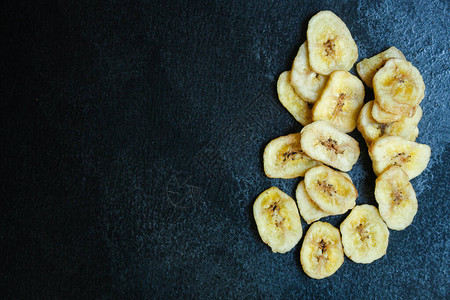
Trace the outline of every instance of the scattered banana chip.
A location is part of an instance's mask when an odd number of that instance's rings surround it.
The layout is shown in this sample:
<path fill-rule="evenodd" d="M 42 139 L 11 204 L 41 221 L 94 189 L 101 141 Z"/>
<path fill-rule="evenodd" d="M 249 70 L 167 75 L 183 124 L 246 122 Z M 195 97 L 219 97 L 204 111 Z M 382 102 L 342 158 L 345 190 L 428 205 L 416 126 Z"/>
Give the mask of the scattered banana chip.
<path fill-rule="evenodd" d="M 305 184 L 303 180 L 298 184 L 296 191 L 297 204 L 299 208 L 301 215 L 305 221 L 309 224 L 322 218 L 328 216 L 333 215 L 333 214 L 323 211 L 310 197 L 306 190 Z"/>
<path fill-rule="evenodd" d="M 291 250 L 300 240 L 303 233 L 300 218 L 296 204 L 294 200 L 276 187 L 271 187 L 260 194 L 253 205 L 253 211 L 258 231 L 264 243 L 268 244 L 274 252 L 284 253 Z"/>
<path fill-rule="evenodd" d="M 311 158 L 302 150 L 301 141 L 301 133 L 295 133 L 279 137 L 269 142 L 264 151 L 263 158 L 264 170 L 267 177 L 274 178 L 284 178 L 286 179 L 304 176 L 306 171 L 312 167 L 319 165 L 319 162 Z"/>
<path fill-rule="evenodd" d="M 310 197 L 306 190 L 304 179 L 298 185 L 296 190 L 296 194 L 297 204 L 299 208 L 301 215 L 305 221 L 309 224 L 320 219 L 334 214 L 326 212 L 319 207 Z M 352 182 L 353 182 L 350 176 L 346 173 L 340 173 L 347 178 Z"/>
<path fill-rule="evenodd" d="M 300 262 L 305 273 L 312 278 L 319 279 L 331 276 L 333 274 L 340 268 L 344 261 L 344 255 L 339 230 L 328 223 L 319 221 L 311 225 L 305 236 L 300 253 Z"/>
<path fill-rule="evenodd" d="M 354 207 L 350 214 L 347 217 L 340 225 L 340 229 L 342 236 L 342 242 L 345 255 L 355 262 L 358 263 L 370 263 L 386 254 L 389 238 L 389 231 L 379 214 L 377 208 L 371 205 L 360 205 Z"/>
<path fill-rule="evenodd" d="M 372 82 L 374 76 L 377 71 L 382 67 L 383 67 L 387 60 L 391 58 L 398 58 L 406 60 L 402 52 L 395 47 L 390 47 L 390 48 L 370 58 L 364 59 L 357 64 L 356 68 L 359 75 L 366 85 L 371 88 L 373 87 Z"/>
<path fill-rule="evenodd" d="M 377 72 L 373 78 L 373 84 L 375 99 L 382 109 L 393 114 L 398 114 L 411 117 L 414 115 L 414 108 L 421 102 L 424 97 L 425 86 L 420 72 L 409 62 L 403 59 L 393 58 L 388 60 L 382 68 Z"/>
<path fill-rule="evenodd" d="M 423 113 L 421 106 L 417 106 L 415 114 L 411 118 L 407 117 L 403 117 L 398 121 L 384 124 L 386 125 L 386 131 L 389 135 L 393 135 L 402 137 L 408 140 L 413 141 L 417 138 L 419 132 L 417 127 L 422 117 Z"/>
<path fill-rule="evenodd" d="M 356 205 L 355 201 L 358 195 L 358 193 L 352 181 L 350 180 L 340 172 L 334 170 L 326 166 L 322 165 L 310 169 L 306 172 L 304 180 L 306 190 L 309 196 L 320 209 L 331 214 L 342 214 Z"/>
<path fill-rule="evenodd" d="M 291 83 L 298 95 L 300 95 L 305 101 L 313 103 L 317 100 L 325 85 L 329 76 L 320 75 L 312 70 L 309 63 L 309 59 L 307 49 L 307 41 L 301 45 L 301 46 L 294 60 L 291 73 Z"/>
<path fill-rule="evenodd" d="M 416 195 L 407 175 L 400 166 L 391 166 L 376 179 L 375 194 L 376 201 L 378 202 L 379 210 L 381 216 L 390 229 L 399 230 L 403 230 L 411 224 L 418 209 L 418 205 Z"/>
<path fill-rule="evenodd" d="M 358 115 L 364 103 L 364 97 L 365 93 L 363 83 L 355 76 L 346 71 L 333 71 L 330 76 L 326 86 L 319 99 L 314 106 L 312 116 L 314 121 L 322 120 L 328 122 L 336 128 L 346 133 L 354 130 L 356 126 Z"/>
<path fill-rule="evenodd" d="M 279 99 L 282 104 L 296 120 L 304 126 L 312 122 L 312 107 L 313 105 L 305 101 L 298 95 L 296 93 L 290 83 L 289 76 L 290 78 L 290 72 L 285 70 L 279 77 L 277 84 L 277 91 Z"/>
<path fill-rule="evenodd" d="M 357 46 L 344 22 L 340 18 L 330 11 L 321 11 L 312 17 L 308 23 L 307 34 L 309 61 L 311 68 L 316 72 L 323 75 L 327 75 L 336 70 L 342 70 L 349 71 L 358 58 L 358 51 Z"/>
<path fill-rule="evenodd" d="M 374 141 L 380 137 L 386 135 L 392 135 L 399 136 L 411 141 L 414 141 L 418 135 L 418 130 L 417 126 L 422 116 L 422 110 L 419 105 L 416 113 L 413 118 L 403 117 L 400 121 L 388 123 L 378 123 L 372 116 L 371 112 L 374 105 L 374 101 L 370 101 L 364 105 L 358 118 L 357 128 L 360 131 L 368 146 Z"/>
<path fill-rule="evenodd" d="M 369 148 L 369 155 L 372 160 L 374 173 L 378 176 L 388 168 L 389 166 L 394 165 L 400 166 L 408 175 L 409 179 L 412 179 L 421 174 L 426 167 L 430 159 L 431 152 L 431 148 L 427 145 L 409 141 L 403 138 L 395 136 L 385 136 L 377 139 Z"/>
<path fill-rule="evenodd" d="M 350 136 L 340 131 L 324 121 L 316 121 L 304 127 L 301 132 L 302 136 L 301 141 L 301 146 L 304 152 L 312 158 L 319 161 L 345 172 L 350 171 L 358 159 L 359 157 L 360 151 L 358 142 Z"/>
<path fill-rule="evenodd" d="M 374 101 L 374 103 L 372 107 L 372 113 L 371 111 L 372 116 L 377 122 L 382 123 L 388 123 L 398 121 L 403 118 L 403 116 L 399 114 L 393 114 L 382 109 L 378 103 L 379 102 Z"/>

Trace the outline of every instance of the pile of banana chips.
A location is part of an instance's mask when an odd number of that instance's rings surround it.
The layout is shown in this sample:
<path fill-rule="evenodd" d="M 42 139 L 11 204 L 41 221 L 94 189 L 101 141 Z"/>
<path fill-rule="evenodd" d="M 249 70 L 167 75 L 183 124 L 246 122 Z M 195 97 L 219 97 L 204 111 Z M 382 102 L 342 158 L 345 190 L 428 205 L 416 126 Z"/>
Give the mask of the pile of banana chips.
<path fill-rule="evenodd" d="M 404 56 L 401 51 L 393 47 L 358 63 L 356 67 L 360 79 L 348 72 L 358 59 L 358 49 L 347 26 L 340 18 L 330 11 L 321 11 L 312 17 L 308 24 L 307 39 L 300 47 L 291 69 L 282 73 L 277 81 L 277 89 L 280 102 L 296 120 L 304 126 L 301 132 L 279 137 L 268 143 L 263 154 L 264 173 L 271 178 L 292 178 L 303 177 L 296 190 L 296 201 L 276 187 L 271 187 L 260 194 L 254 203 L 253 212 L 260 236 L 273 252 L 286 253 L 298 244 L 303 235 L 300 215 L 310 226 L 304 237 L 300 253 L 300 262 L 305 273 L 312 278 L 319 279 L 330 276 L 336 272 L 344 262 L 344 255 L 357 263 L 370 263 L 386 254 L 389 238 L 389 230 L 403 230 L 412 223 L 418 208 L 418 202 L 410 180 L 423 172 L 429 162 L 431 151 L 430 146 L 414 142 L 420 132 L 417 127 L 423 112 L 419 105 L 424 97 L 425 86 L 421 74 Z M 356 127 L 365 139 L 377 178 L 374 192 L 378 207 L 371 205 L 356 205 L 358 192 L 348 173 L 357 162 L 360 154 L 359 143 L 349 135 Z M 338 228 L 318 220 L 327 216 L 343 214 L 352 210 Z M 364 83 L 374 90 L 374 99 L 364 104 L 365 92 Z"/>

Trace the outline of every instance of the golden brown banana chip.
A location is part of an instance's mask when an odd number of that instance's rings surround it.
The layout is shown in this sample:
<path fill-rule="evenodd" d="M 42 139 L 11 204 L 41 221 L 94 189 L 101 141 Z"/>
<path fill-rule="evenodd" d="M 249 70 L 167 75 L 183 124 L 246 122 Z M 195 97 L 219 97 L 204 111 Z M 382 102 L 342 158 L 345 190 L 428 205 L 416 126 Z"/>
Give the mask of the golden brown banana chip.
<path fill-rule="evenodd" d="M 313 105 L 303 100 L 294 90 L 290 83 L 289 76 L 290 78 L 290 72 L 285 70 L 279 77 L 277 84 L 277 91 L 279 99 L 282 104 L 296 120 L 304 126 L 312 122 L 312 107 Z"/>
<path fill-rule="evenodd" d="M 355 129 L 359 112 L 364 104 L 364 97 L 365 93 L 363 83 L 355 76 L 346 71 L 334 71 L 330 76 L 326 86 L 317 102 L 315 104 L 313 109 L 312 116 L 314 121 L 322 120 L 327 122 L 343 132 L 347 133 L 352 131 Z"/>
<path fill-rule="evenodd" d="M 358 159 L 359 157 L 360 151 L 358 142 L 350 136 L 340 131 L 331 125 L 324 121 L 316 121 L 304 127 L 301 132 L 302 136 L 301 141 L 301 145 L 304 152 L 312 158 L 345 172 L 350 171 Z"/>
<path fill-rule="evenodd" d="M 385 64 L 375 75 L 373 79 L 373 84 L 375 99 L 382 109 L 393 114 L 399 114 L 411 117 L 413 116 L 415 107 L 420 104 L 420 103 L 424 97 L 425 86 L 420 72 L 409 62 L 403 59 L 393 58 L 388 60 Z"/>
<path fill-rule="evenodd" d="M 269 142 L 264 151 L 263 158 L 264 170 L 267 176 L 271 178 L 285 178 L 285 179 L 303 176 L 308 169 L 320 164 L 319 162 L 311 158 L 302 150 L 301 141 L 301 133 L 295 133 L 279 137 Z"/>
<path fill-rule="evenodd" d="M 276 187 L 271 187 L 259 195 L 253 206 L 254 217 L 257 225 L 258 231 L 264 243 L 268 244 L 274 252 L 284 253 L 291 250 L 299 241 L 302 235 L 302 228 L 300 218 L 297 207 L 294 200 Z"/>
<path fill-rule="evenodd" d="M 317 206 L 324 211 L 333 214 L 341 214 L 354 207 L 358 193 L 352 181 L 350 180 L 340 172 L 334 170 L 326 166 L 322 165 L 310 169 L 306 172 L 304 180 L 307 193 Z"/>
<path fill-rule="evenodd" d="M 355 262 L 360 263 L 370 263 L 386 254 L 389 240 L 389 231 L 379 214 L 377 208 L 371 205 L 364 205 L 355 206 L 345 220 L 341 223 L 340 228 L 345 255 Z"/>
<path fill-rule="evenodd" d="M 307 34 L 309 61 L 311 68 L 316 72 L 323 75 L 327 75 L 336 70 L 342 70 L 349 71 L 358 58 L 358 51 L 357 46 L 344 22 L 340 18 L 330 11 L 321 11 L 312 17 L 308 24 Z"/>
<path fill-rule="evenodd" d="M 311 225 L 305 236 L 300 253 L 300 262 L 305 273 L 312 278 L 321 279 L 330 276 L 336 272 L 344 262 L 344 255 L 339 230 L 328 223 L 319 221 Z"/>
<path fill-rule="evenodd" d="M 307 49 L 307 41 L 303 44 L 302 44 L 294 60 L 291 73 L 291 83 L 298 95 L 300 95 L 304 100 L 308 102 L 313 103 L 317 100 L 323 89 L 328 79 L 328 76 L 321 75 L 317 73 L 312 70 L 309 63 L 309 59 Z"/>
<path fill-rule="evenodd" d="M 402 230 L 411 224 L 417 212 L 418 206 L 416 195 L 407 175 L 400 166 L 392 166 L 388 168 L 376 179 L 375 194 L 376 201 L 378 202 L 380 215 L 390 229 L 398 230 Z"/>
<path fill-rule="evenodd" d="M 395 47 L 390 47 L 390 48 L 370 58 L 364 59 L 356 65 L 357 72 L 366 85 L 371 88 L 373 87 L 372 83 L 373 77 L 378 70 L 383 67 L 387 60 L 391 58 L 396 58 L 405 59 L 403 53 Z"/>

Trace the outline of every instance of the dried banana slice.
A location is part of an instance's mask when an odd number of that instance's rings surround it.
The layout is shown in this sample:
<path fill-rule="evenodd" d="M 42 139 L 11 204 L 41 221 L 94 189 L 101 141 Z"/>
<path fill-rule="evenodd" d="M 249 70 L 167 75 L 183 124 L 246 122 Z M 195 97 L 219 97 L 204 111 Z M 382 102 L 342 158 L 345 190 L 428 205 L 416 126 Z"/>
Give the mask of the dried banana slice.
<path fill-rule="evenodd" d="M 358 142 L 350 136 L 338 130 L 324 121 L 316 121 L 304 127 L 301 132 L 302 136 L 301 141 L 301 146 L 304 152 L 312 158 L 345 172 L 350 171 L 358 159 L 359 157 L 360 151 Z"/>
<path fill-rule="evenodd" d="M 410 182 L 407 174 L 398 166 L 391 166 L 376 179 L 375 194 L 376 201 L 378 202 L 379 210 L 381 216 L 390 229 L 399 230 L 403 230 L 411 224 L 418 209 L 418 204 L 415 192 Z"/>
<path fill-rule="evenodd" d="M 322 218 L 328 216 L 333 215 L 333 214 L 323 211 L 310 197 L 306 190 L 305 184 L 303 180 L 297 185 L 296 194 L 297 204 L 299 208 L 301 215 L 305 221 L 309 224 Z"/>
<path fill-rule="evenodd" d="M 415 114 L 411 118 L 407 117 L 403 117 L 398 121 L 390 123 L 385 123 L 386 127 L 385 129 L 387 134 L 392 135 L 399 136 L 411 141 L 415 141 L 417 137 L 419 132 L 417 127 L 422 117 L 423 113 L 421 106 L 417 106 Z"/>
<path fill-rule="evenodd" d="M 319 162 L 311 158 L 302 150 L 301 141 L 301 133 L 295 133 L 279 137 L 269 142 L 264 151 L 263 158 L 264 170 L 267 177 L 274 178 L 286 178 L 284 179 L 295 178 L 300 176 L 304 176 L 305 172 L 312 167 L 319 165 Z"/>
<path fill-rule="evenodd" d="M 373 79 L 373 85 L 375 98 L 381 108 L 393 114 L 400 114 L 404 116 L 412 117 L 414 113 L 414 108 L 421 102 L 424 97 L 425 86 L 420 72 L 409 62 L 402 59 L 393 58 L 388 60 L 385 64 L 375 75 Z"/>
<path fill-rule="evenodd" d="M 293 88 L 290 83 L 289 76 L 290 78 L 290 72 L 285 70 L 279 77 L 277 84 L 277 90 L 279 99 L 282 104 L 296 120 L 304 126 L 312 122 L 312 107 L 313 105 L 303 100 L 300 96 L 296 94 Z"/>
<path fill-rule="evenodd" d="M 403 116 L 399 114 L 393 114 L 389 112 L 388 112 L 381 108 L 377 101 L 374 101 L 374 102 L 371 113 L 373 118 L 378 122 L 381 123 L 388 123 L 398 121 L 404 117 L 405 116 Z"/>
<path fill-rule="evenodd" d="M 320 75 L 312 70 L 309 64 L 309 59 L 307 49 L 307 41 L 301 45 L 301 46 L 294 60 L 291 73 L 291 83 L 298 95 L 300 95 L 305 101 L 313 103 L 317 100 L 325 85 L 329 76 Z"/>
<path fill-rule="evenodd" d="M 342 236 L 342 242 L 345 255 L 355 262 L 358 263 L 370 263 L 386 254 L 389 238 L 389 231 L 379 214 L 377 208 L 371 205 L 360 205 L 354 207 L 350 214 L 347 217 L 340 225 L 340 229 Z"/>
<path fill-rule="evenodd" d="M 305 221 L 309 224 L 320 219 L 334 214 L 326 212 L 319 207 L 310 197 L 306 190 L 304 179 L 298 185 L 296 190 L 296 194 L 297 204 L 299 208 L 301 215 Z M 350 176 L 346 173 L 340 173 L 351 181 L 353 182 Z"/>
<path fill-rule="evenodd" d="M 322 165 L 310 169 L 306 172 L 304 180 L 307 193 L 317 206 L 324 211 L 333 214 L 342 214 L 356 205 L 355 201 L 358 195 L 358 193 L 352 181 L 350 180 L 340 172 L 334 170 L 326 166 Z"/>
<path fill-rule="evenodd" d="M 314 121 L 323 120 L 329 123 L 338 129 L 346 133 L 354 130 L 356 126 L 358 115 L 364 103 L 364 97 L 365 93 L 363 83 L 355 76 L 346 71 L 334 71 L 330 76 L 326 86 L 319 99 L 315 104 L 313 109 L 312 116 Z"/>
<path fill-rule="evenodd" d="M 368 101 L 362 109 L 358 118 L 357 128 L 360 131 L 366 142 L 369 146 L 374 141 L 380 137 L 386 135 L 392 135 L 399 136 L 411 141 L 414 141 L 418 135 L 418 130 L 417 126 L 422 116 L 422 110 L 419 105 L 416 113 L 413 118 L 409 118 L 403 117 L 400 121 L 389 123 L 378 123 L 372 116 L 371 112 L 374 105 L 374 101 Z"/>
<path fill-rule="evenodd" d="M 294 200 L 276 187 L 271 187 L 260 194 L 253 205 L 253 211 L 258 231 L 264 243 L 268 244 L 274 252 L 284 253 L 291 250 L 299 241 L 303 233 L 300 218 L 296 204 Z"/>
<path fill-rule="evenodd" d="M 319 221 L 311 225 L 305 236 L 300 253 L 300 262 L 305 273 L 312 278 L 321 279 L 330 276 L 336 272 L 344 262 L 344 255 L 339 230 L 328 223 Z"/>
<path fill-rule="evenodd" d="M 390 48 L 370 58 L 366 58 L 359 62 L 356 66 L 357 72 L 361 78 L 368 87 L 372 88 L 372 83 L 373 77 L 378 70 L 383 67 L 387 60 L 391 58 L 396 58 L 405 59 L 403 53 L 395 47 L 390 47 Z"/>
<path fill-rule="evenodd" d="M 339 70 L 349 71 L 358 58 L 358 51 L 357 46 L 344 22 L 340 18 L 330 11 L 321 11 L 312 17 L 308 24 L 307 34 L 309 61 L 312 69 L 316 72 L 323 75 L 329 75 L 332 71 Z"/>
<path fill-rule="evenodd" d="M 403 138 L 395 136 L 385 136 L 377 139 L 369 148 L 369 155 L 372 160 L 374 173 L 378 176 L 391 165 L 395 165 L 399 166 L 407 173 L 409 178 L 412 179 L 421 174 L 426 167 L 429 161 L 431 153 L 431 148 L 427 145 L 409 141 Z"/>

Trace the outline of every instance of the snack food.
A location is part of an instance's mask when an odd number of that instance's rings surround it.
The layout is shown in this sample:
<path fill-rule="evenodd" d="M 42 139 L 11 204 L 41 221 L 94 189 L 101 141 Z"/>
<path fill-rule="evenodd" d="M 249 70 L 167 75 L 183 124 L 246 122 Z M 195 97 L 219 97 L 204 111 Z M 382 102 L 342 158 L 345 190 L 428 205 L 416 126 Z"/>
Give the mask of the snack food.
<path fill-rule="evenodd" d="M 427 145 L 409 141 L 403 138 L 395 136 L 385 136 L 377 139 L 369 148 L 369 155 L 372 160 L 374 173 L 378 176 L 391 165 L 396 165 L 401 167 L 408 175 L 410 180 L 421 174 L 426 167 L 429 161 L 431 153 L 431 148 Z"/>
<path fill-rule="evenodd" d="M 363 205 L 355 206 L 345 220 L 341 223 L 340 228 L 345 255 L 355 262 L 358 263 L 370 263 L 386 254 L 389 238 L 389 231 L 379 214 L 377 208 L 371 205 Z"/>
<path fill-rule="evenodd" d="M 300 47 L 294 60 L 291 71 L 285 71 L 278 77 L 277 88 L 278 96 L 283 106 L 304 126 L 300 133 L 296 133 L 274 139 L 266 147 L 264 153 L 264 170 L 267 176 L 273 178 L 290 178 L 304 176 L 304 180 L 300 181 L 295 192 L 298 208 L 302 217 L 311 225 L 305 236 L 300 253 L 300 261 L 305 274 L 316 279 L 326 278 L 336 272 L 342 264 L 344 253 L 356 263 L 370 263 L 386 254 L 389 241 L 389 229 L 402 230 L 412 223 L 418 207 L 416 195 L 409 180 L 421 174 L 429 162 L 431 151 L 429 146 L 414 142 L 419 134 L 418 124 L 423 114 L 420 104 L 424 96 L 425 86 L 419 71 L 404 56 L 399 49 L 392 47 L 357 64 L 357 72 L 367 86 L 374 88 L 374 99 L 364 105 L 365 89 L 362 81 L 348 72 L 358 58 L 358 49 L 347 27 L 338 16 L 329 11 L 322 11 L 312 17 L 308 24 L 307 39 Z M 255 202 L 253 209 L 260 236 L 274 251 L 283 253 L 290 250 L 300 240 L 302 233 L 300 218 L 291 198 L 273 186 L 261 194 Z M 366 141 L 376 176 L 375 197 L 380 209 L 368 204 L 355 206 L 358 192 L 350 176 L 345 172 L 350 171 L 359 158 L 360 150 L 358 142 L 347 133 L 353 131 L 357 127 Z M 340 230 L 325 222 L 317 221 L 322 218 L 345 213 L 350 209 L 350 213 L 340 225 Z"/>
<path fill-rule="evenodd" d="M 352 181 L 350 180 L 340 172 L 334 170 L 326 166 L 322 165 L 310 169 L 306 172 L 304 180 L 307 193 L 317 206 L 324 211 L 333 214 L 341 214 L 354 207 L 358 193 Z"/>
<path fill-rule="evenodd" d="M 315 104 L 312 111 L 312 117 L 314 121 L 322 120 L 329 123 L 341 131 L 347 133 L 352 131 L 355 129 L 359 112 L 364 104 L 364 97 L 365 93 L 363 83 L 356 77 L 346 71 L 333 71 L 330 76 L 326 86 L 323 91 L 318 100 Z"/>
<path fill-rule="evenodd" d="M 317 279 L 321 279 L 330 276 L 336 272 L 344 262 L 344 257 L 339 230 L 328 223 L 319 221 L 312 224 L 305 235 L 300 254 L 300 261 L 303 269 L 308 276 Z"/>
<path fill-rule="evenodd" d="M 309 61 L 311 68 L 316 72 L 323 75 L 329 75 L 332 71 L 339 70 L 349 71 L 358 58 L 358 50 L 355 42 L 352 37 L 350 32 L 345 24 L 340 18 L 330 11 L 321 11 L 312 17 L 308 23 L 307 34 Z"/>
<path fill-rule="evenodd" d="M 269 142 L 264 151 L 263 158 L 264 170 L 267 177 L 274 178 L 285 178 L 285 179 L 298 177 L 300 176 L 304 176 L 305 172 L 312 167 L 319 165 L 320 163 L 310 157 L 302 150 L 301 141 L 301 133 L 295 133 L 279 137 Z"/>
<path fill-rule="evenodd" d="M 373 77 L 373 84 L 375 99 L 382 109 L 393 114 L 398 114 L 405 116 L 412 117 L 415 112 L 415 107 L 420 104 L 420 103 L 424 97 L 425 86 L 420 72 L 409 62 L 403 59 L 393 58 L 388 60 L 385 64 Z"/>
<path fill-rule="evenodd" d="M 291 250 L 299 241 L 303 233 L 300 218 L 297 207 L 294 200 L 276 187 L 271 187 L 260 194 L 255 201 L 253 207 L 254 217 L 257 225 L 258 231 L 264 243 L 268 244 L 274 252 L 284 253 Z"/>
<path fill-rule="evenodd" d="M 375 197 L 378 204 L 380 215 L 390 229 L 398 230 L 402 230 L 411 224 L 417 212 L 418 206 L 416 195 L 407 175 L 400 166 L 391 166 L 384 171 L 376 180 L 375 193 Z"/>
<path fill-rule="evenodd" d="M 312 122 L 312 104 L 305 101 L 296 93 L 290 83 L 289 76 L 290 78 L 290 72 L 285 70 L 279 77 L 277 84 L 277 91 L 279 100 L 282 104 L 296 120 L 304 126 Z"/>
<path fill-rule="evenodd" d="M 297 204 L 301 215 L 305 221 L 309 224 L 322 218 L 328 216 L 333 215 L 333 214 L 325 211 L 320 208 L 311 198 L 306 190 L 304 179 L 298 185 L 296 190 L 296 194 Z"/>
<path fill-rule="evenodd" d="M 360 112 L 358 119 L 357 127 L 360 132 L 369 146 L 377 139 L 382 136 L 389 135 L 393 135 L 402 137 L 410 141 L 415 141 L 419 132 L 417 126 L 422 116 L 422 110 L 419 105 L 417 111 L 413 118 L 402 117 L 399 121 L 388 123 L 378 123 L 372 116 L 371 111 L 375 101 L 370 101 L 364 105 L 364 106 Z"/>
<path fill-rule="evenodd" d="M 372 57 L 366 58 L 359 62 L 356 66 L 357 72 L 366 85 L 371 88 L 373 87 L 372 83 L 373 77 L 378 70 L 383 67 L 387 60 L 391 58 L 398 58 L 406 60 L 402 52 L 395 47 L 391 47 L 386 50 Z"/>
<path fill-rule="evenodd" d="M 345 172 L 350 171 L 358 159 L 360 154 L 359 143 L 349 135 L 340 131 L 324 121 L 316 121 L 304 127 L 301 132 L 301 146 L 304 152 L 314 159 Z"/>
<path fill-rule="evenodd" d="M 301 46 L 294 60 L 291 73 L 291 83 L 298 95 L 300 95 L 304 100 L 308 102 L 313 103 L 317 100 L 323 89 L 328 79 L 328 76 L 321 75 L 313 71 L 310 66 L 309 61 L 307 46 L 307 41 L 301 45 Z"/>

